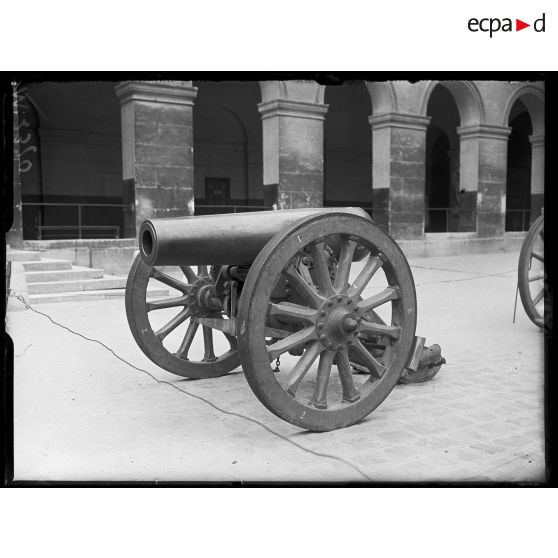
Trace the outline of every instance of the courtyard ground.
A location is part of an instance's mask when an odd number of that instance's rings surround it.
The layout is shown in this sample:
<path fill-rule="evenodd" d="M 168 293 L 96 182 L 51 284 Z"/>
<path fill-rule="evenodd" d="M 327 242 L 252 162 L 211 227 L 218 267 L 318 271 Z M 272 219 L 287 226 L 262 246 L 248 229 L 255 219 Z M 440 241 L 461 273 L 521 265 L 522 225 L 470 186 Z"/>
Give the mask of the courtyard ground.
<path fill-rule="evenodd" d="M 412 385 L 398 385 L 376 411 L 355 426 L 327 433 L 307 433 L 277 418 L 262 406 L 250 389 L 240 368 L 221 378 L 191 381 L 169 374 L 149 361 L 135 344 L 127 324 L 123 299 L 39 305 L 36 309 L 74 331 L 105 344 L 126 361 L 159 379 L 173 384 L 178 390 L 121 361 L 105 348 L 57 326 L 12 298 L 7 313 L 7 330 L 14 342 L 14 480 L 159 481 L 447 482 L 543 482 L 545 469 L 543 399 L 544 375 L 543 332 L 530 322 L 518 301 L 516 322 L 512 324 L 518 256 L 515 251 L 411 260 L 418 298 L 418 334 L 427 338 L 427 344 L 439 343 L 447 362 L 433 381 Z"/>

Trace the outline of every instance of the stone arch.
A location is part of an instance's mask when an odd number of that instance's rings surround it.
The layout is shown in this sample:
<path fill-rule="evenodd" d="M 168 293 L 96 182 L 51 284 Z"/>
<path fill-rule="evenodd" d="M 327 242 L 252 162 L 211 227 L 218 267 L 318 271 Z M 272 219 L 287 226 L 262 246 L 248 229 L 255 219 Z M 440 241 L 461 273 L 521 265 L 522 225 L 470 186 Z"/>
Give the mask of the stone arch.
<path fill-rule="evenodd" d="M 393 83 L 389 81 L 385 82 L 365 82 L 369 93 L 373 112 L 379 114 L 397 112 L 398 108 L 397 103 L 397 97 L 394 88 Z"/>
<path fill-rule="evenodd" d="M 423 95 L 420 106 L 420 116 L 426 116 L 428 104 L 431 95 L 436 86 L 440 85 L 446 88 L 453 96 L 459 112 L 460 118 L 460 126 L 464 127 L 476 124 L 481 124 L 485 122 L 485 109 L 481 94 L 473 81 L 436 81 L 430 82 Z"/>
<path fill-rule="evenodd" d="M 516 89 L 511 95 L 506 104 L 502 125 L 508 126 L 511 112 L 517 100 L 521 100 L 528 112 L 531 120 L 533 136 L 544 136 L 545 131 L 544 110 L 545 96 L 543 91 L 537 86 L 530 84 L 524 84 Z"/>
<path fill-rule="evenodd" d="M 527 230 L 531 222 L 539 216 L 544 203 L 544 136 L 545 132 L 544 109 L 545 96 L 543 91 L 538 87 L 532 84 L 522 84 L 511 94 L 505 106 L 503 125 L 511 127 L 511 133 L 508 145 L 508 152 L 506 180 L 507 203 L 506 208 L 506 230 Z"/>

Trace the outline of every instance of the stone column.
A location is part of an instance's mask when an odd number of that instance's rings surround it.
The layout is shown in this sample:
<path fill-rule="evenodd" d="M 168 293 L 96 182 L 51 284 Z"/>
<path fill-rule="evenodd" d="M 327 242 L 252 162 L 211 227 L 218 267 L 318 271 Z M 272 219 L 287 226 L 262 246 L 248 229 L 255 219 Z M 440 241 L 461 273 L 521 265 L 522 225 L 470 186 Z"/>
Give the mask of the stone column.
<path fill-rule="evenodd" d="M 194 214 L 193 134 L 192 115 L 197 89 L 191 86 L 191 82 L 177 81 L 127 81 L 117 85 L 115 89 L 121 105 L 123 164 L 125 199 L 133 200 L 135 207 L 135 232 L 146 218 L 185 216 Z"/>
<path fill-rule="evenodd" d="M 373 179 L 373 219 L 398 239 L 414 239 L 424 237 L 425 203 L 424 197 L 425 181 L 426 131 L 430 118 L 410 114 L 386 113 L 372 115 L 369 119 L 372 129 Z"/>
<path fill-rule="evenodd" d="M 505 229 L 507 154 L 507 142 L 511 131 L 509 127 L 482 124 L 457 128 L 461 141 L 460 153 L 461 157 L 461 189 L 465 191 L 465 196 L 462 200 L 462 207 L 471 206 L 475 201 L 476 211 L 476 230 L 479 237 L 502 237 Z"/>
<path fill-rule="evenodd" d="M 457 132 L 460 139 L 460 217 L 459 230 L 462 232 L 475 232 L 477 229 L 477 201 L 479 177 L 479 137 L 470 128 L 458 128 Z"/>
<path fill-rule="evenodd" d="M 328 106 L 321 103 L 284 98 L 289 92 L 285 86 L 283 98 L 266 99 L 258 105 L 262 118 L 263 133 L 264 195 L 267 203 L 275 201 L 278 208 L 323 207 L 323 124 Z M 297 83 L 297 91 L 320 87 L 314 83 Z"/>
<path fill-rule="evenodd" d="M 544 205 L 544 165 L 545 143 L 545 139 L 544 135 L 532 135 L 529 137 L 532 149 L 531 168 L 531 205 L 530 220 L 531 224 L 541 213 L 541 210 Z"/>

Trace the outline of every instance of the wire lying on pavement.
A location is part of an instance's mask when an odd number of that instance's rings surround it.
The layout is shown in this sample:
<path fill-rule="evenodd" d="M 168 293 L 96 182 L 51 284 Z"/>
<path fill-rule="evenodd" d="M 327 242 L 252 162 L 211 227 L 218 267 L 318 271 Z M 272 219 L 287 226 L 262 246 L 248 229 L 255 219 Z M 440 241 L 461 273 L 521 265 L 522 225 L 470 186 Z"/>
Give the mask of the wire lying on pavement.
<path fill-rule="evenodd" d="M 216 410 L 224 414 L 237 417 L 260 426 L 268 432 L 309 454 L 334 460 L 343 463 L 356 471 L 368 481 L 374 480 L 370 477 L 355 464 L 348 460 L 328 453 L 318 452 L 305 447 L 285 436 L 277 432 L 258 420 L 236 412 L 225 410 L 209 400 L 201 396 L 188 391 L 170 382 L 156 378 L 152 373 L 131 363 L 119 355 L 111 348 L 98 339 L 90 338 L 56 321 L 46 313 L 38 311 L 28 303 L 22 295 L 18 295 L 14 291 L 10 290 L 10 296 L 16 299 L 23 304 L 26 308 L 37 314 L 45 317 L 53 324 L 87 341 L 98 344 L 108 351 L 116 358 L 134 369 L 147 375 L 158 384 L 164 384 L 193 398 L 202 401 Z"/>

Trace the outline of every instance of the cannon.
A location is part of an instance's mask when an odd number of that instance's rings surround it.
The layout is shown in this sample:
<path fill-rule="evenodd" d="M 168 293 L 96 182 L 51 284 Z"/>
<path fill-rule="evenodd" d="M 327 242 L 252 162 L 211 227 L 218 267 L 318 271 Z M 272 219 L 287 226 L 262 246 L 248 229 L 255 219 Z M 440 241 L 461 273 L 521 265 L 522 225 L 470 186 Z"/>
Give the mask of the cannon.
<path fill-rule="evenodd" d="M 328 431 L 355 424 L 376 409 L 396 385 L 404 371 L 416 370 L 425 339 L 415 337 L 417 309 L 414 281 L 407 260 L 397 243 L 360 208 L 316 208 L 145 220 L 139 230 L 139 251 L 128 276 L 125 301 L 129 327 L 141 351 L 157 365 L 181 377 L 210 378 L 225 375 L 241 365 L 251 390 L 267 409 L 287 422 L 311 431 Z M 168 296 L 152 298 L 149 294 L 150 284 L 172 290 Z"/>
<path fill-rule="evenodd" d="M 518 268 L 518 288 L 523 307 L 529 318 L 534 324 L 542 328 L 544 324 L 544 297 L 546 282 L 544 263 L 544 217 L 542 213 L 531 225 L 521 247 Z"/>

